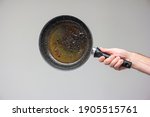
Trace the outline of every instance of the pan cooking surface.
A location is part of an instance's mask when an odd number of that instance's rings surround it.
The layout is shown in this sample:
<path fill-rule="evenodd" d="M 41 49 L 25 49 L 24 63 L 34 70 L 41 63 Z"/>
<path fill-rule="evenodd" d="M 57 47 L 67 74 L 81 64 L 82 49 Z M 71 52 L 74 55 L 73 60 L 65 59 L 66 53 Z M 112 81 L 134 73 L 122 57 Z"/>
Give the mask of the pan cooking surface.
<path fill-rule="evenodd" d="M 62 21 L 57 23 L 57 25 L 53 27 L 53 30 L 51 30 L 49 38 L 49 43 L 48 47 L 51 54 L 54 58 L 60 62 L 65 63 L 71 63 L 76 61 L 80 59 L 84 53 L 86 48 L 87 48 L 87 38 L 86 33 L 82 27 L 78 24 L 77 23 L 72 21 L 66 20 L 67 21 Z"/>

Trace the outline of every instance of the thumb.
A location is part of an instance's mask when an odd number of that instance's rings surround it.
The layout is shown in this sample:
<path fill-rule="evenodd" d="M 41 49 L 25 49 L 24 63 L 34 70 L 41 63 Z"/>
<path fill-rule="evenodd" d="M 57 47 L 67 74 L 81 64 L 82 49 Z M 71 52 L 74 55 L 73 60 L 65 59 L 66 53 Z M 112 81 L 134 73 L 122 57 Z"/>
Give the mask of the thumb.
<path fill-rule="evenodd" d="M 101 51 L 106 53 L 109 54 L 113 54 L 113 53 L 112 49 L 109 49 L 100 47 L 100 49 Z"/>

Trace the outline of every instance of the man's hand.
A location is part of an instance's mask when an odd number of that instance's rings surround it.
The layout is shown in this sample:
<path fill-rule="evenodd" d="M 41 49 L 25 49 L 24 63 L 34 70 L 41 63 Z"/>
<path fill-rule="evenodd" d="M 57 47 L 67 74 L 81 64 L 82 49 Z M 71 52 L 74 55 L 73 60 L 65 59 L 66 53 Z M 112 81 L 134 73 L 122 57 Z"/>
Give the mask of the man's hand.
<path fill-rule="evenodd" d="M 123 59 L 128 60 L 129 60 L 128 55 L 128 51 L 121 49 L 116 48 L 108 49 L 104 48 L 100 48 L 101 51 L 104 52 L 111 55 L 110 56 L 110 57 L 105 59 L 105 57 L 103 56 L 99 58 L 100 63 L 101 62 L 104 62 L 105 65 L 110 65 L 108 66 L 115 68 L 113 69 L 120 70 L 124 68 L 120 66 L 123 64 Z"/>
<path fill-rule="evenodd" d="M 123 62 L 123 60 L 127 60 L 131 62 L 132 62 L 132 68 L 136 69 L 137 70 L 150 75 L 150 58 L 140 54 L 132 52 L 127 51 L 122 49 L 116 48 L 107 49 L 105 48 L 100 48 L 101 51 L 105 53 L 110 54 L 110 57 L 108 58 L 103 57 L 105 56 L 101 56 L 99 59 L 100 62 L 104 62 L 105 65 L 110 65 L 108 66 L 112 67 L 117 70 L 121 70 L 125 68 L 121 66 Z"/>

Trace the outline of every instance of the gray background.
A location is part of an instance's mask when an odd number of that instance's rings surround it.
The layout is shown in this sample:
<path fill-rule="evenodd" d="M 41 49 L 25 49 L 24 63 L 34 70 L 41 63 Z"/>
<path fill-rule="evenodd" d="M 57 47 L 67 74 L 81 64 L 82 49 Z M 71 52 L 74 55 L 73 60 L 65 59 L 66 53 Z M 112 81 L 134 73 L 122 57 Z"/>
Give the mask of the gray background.
<path fill-rule="evenodd" d="M 41 56 L 38 48 L 39 35 L 42 28 L 49 20 L 56 16 L 66 14 L 75 16 L 85 22 L 91 31 L 93 36 L 94 46 L 105 47 L 111 48 L 112 47 L 117 47 L 141 53 L 150 56 L 150 0 L 0 0 L 0 99 L 150 99 L 150 76 L 133 70 L 116 71 L 98 62 L 99 61 L 91 56 L 87 62 L 81 68 L 71 71 L 63 71 L 55 69 L 47 64 Z"/>

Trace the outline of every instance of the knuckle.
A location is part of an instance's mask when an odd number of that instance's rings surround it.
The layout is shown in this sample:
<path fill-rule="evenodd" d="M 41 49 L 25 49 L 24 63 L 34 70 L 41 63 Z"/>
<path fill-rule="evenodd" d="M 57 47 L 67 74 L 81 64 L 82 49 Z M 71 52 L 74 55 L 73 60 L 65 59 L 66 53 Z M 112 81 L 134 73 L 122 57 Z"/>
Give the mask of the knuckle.
<path fill-rule="evenodd" d="M 103 62 L 104 60 L 103 56 L 102 58 L 101 56 L 99 59 L 99 62 Z"/>
<path fill-rule="evenodd" d="M 118 57 L 116 57 L 117 60 L 121 60 L 120 59 L 119 55 Z"/>
<path fill-rule="evenodd" d="M 109 63 L 107 59 L 104 61 L 105 66 L 106 65 L 110 64 Z"/>
<path fill-rule="evenodd" d="M 103 60 L 101 59 L 99 59 L 99 62 L 103 62 Z"/>

